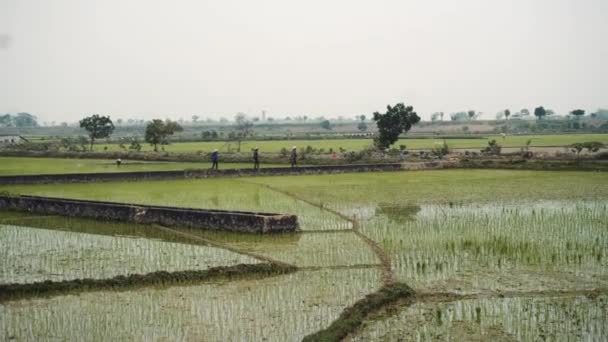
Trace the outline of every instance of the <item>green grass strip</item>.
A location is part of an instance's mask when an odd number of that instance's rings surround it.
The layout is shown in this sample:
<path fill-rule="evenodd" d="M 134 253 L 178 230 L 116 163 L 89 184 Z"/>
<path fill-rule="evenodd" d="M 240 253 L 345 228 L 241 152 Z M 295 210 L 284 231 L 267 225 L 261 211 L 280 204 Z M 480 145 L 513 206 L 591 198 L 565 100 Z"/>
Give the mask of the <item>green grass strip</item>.
<path fill-rule="evenodd" d="M 407 298 L 413 298 L 414 292 L 409 286 L 403 283 L 397 283 L 390 285 L 386 285 L 378 291 L 368 295 L 343 311 L 339 318 L 332 323 L 328 328 L 307 336 L 303 340 L 304 342 L 321 341 L 339 341 L 360 327 L 366 317 L 371 313 L 383 308 L 388 305 Z"/>
<path fill-rule="evenodd" d="M 298 269 L 294 266 L 265 263 L 258 264 L 241 264 L 233 266 L 216 267 L 205 270 L 167 272 L 161 271 L 144 274 L 133 274 L 105 279 L 80 279 L 60 281 L 46 281 L 27 284 L 0 284 L 0 302 L 35 297 L 46 297 L 66 294 L 100 290 L 129 290 L 149 286 L 165 286 L 196 283 L 205 281 L 222 280 L 230 280 L 244 278 L 266 277 L 295 272 Z"/>

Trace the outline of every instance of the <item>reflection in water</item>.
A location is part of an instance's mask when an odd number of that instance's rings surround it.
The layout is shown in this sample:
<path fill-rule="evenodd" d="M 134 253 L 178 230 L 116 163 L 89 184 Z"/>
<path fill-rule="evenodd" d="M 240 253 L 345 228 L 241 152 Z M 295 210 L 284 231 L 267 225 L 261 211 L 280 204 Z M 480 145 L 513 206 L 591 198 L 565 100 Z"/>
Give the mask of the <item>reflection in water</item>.
<path fill-rule="evenodd" d="M 401 206 L 396 204 L 384 203 L 380 203 L 376 209 L 375 214 L 377 216 L 384 215 L 391 221 L 395 223 L 404 223 L 415 220 L 417 214 L 421 211 L 421 207 L 417 205 L 407 205 Z"/>

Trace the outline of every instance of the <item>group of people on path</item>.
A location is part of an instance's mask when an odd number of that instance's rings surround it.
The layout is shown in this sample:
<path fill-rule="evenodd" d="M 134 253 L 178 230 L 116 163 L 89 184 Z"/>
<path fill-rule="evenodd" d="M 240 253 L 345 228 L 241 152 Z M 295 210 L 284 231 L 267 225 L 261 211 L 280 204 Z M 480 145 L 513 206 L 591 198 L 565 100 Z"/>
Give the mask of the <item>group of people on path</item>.
<path fill-rule="evenodd" d="M 253 160 L 253 169 L 257 171 L 260 167 L 259 154 L 259 147 L 254 147 L 252 156 Z M 212 163 L 211 169 L 218 170 L 219 166 L 219 153 L 218 149 L 214 149 L 211 155 L 211 159 Z M 297 166 L 297 157 L 298 159 L 297 151 L 297 147 L 293 146 L 291 151 L 290 160 L 291 167 L 294 168 Z"/>

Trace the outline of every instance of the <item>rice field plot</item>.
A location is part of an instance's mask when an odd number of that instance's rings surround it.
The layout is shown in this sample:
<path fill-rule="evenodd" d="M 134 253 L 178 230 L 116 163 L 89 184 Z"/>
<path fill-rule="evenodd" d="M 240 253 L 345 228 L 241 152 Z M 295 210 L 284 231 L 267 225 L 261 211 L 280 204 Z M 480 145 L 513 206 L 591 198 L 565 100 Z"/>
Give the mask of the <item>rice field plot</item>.
<path fill-rule="evenodd" d="M 510 203 L 522 201 L 551 200 L 555 199 L 566 200 L 604 200 L 608 199 L 608 174 L 596 172 L 493 170 L 455 170 L 446 170 L 345 174 L 247 178 L 247 182 L 265 185 L 281 191 L 286 191 L 320 206 L 336 210 L 350 217 L 358 215 L 363 207 L 373 209 L 379 206 L 394 206 L 405 207 L 409 205 L 431 204 Z"/>
<path fill-rule="evenodd" d="M 143 274 L 160 271 L 204 270 L 213 267 L 258 263 L 256 259 L 217 248 L 168 242 L 139 238 L 115 237 L 69 232 L 56 231 L 1 224 L 0 232 L 0 283 L 30 283 L 48 280 L 57 281 L 88 278 L 99 279 L 111 278 L 118 275 Z"/>
<path fill-rule="evenodd" d="M 544 340 L 555 341 L 604 341 L 608 335 L 608 296 L 589 298 L 584 296 L 572 297 L 527 297 L 467 299 L 444 303 L 417 303 L 409 307 L 401 309 L 399 313 L 387 319 L 368 322 L 351 341 L 422 341 L 435 340 L 458 341 L 536 341 Z"/>
<path fill-rule="evenodd" d="M 608 179 L 605 174 L 585 173 L 450 170 L 430 172 L 409 172 L 354 175 L 304 176 L 299 185 L 290 185 L 294 178 L 285 177 L 272 181 L 272 186 L 280 190 L 288 189 L 294 196 L 303 198 L 322 207 L 328 207 L 358 221 L 362 233 L 377 242 L 390 259 L 396 279 L 418 289 L 459 292 L 490 290 L 528 290 L 534 288 L 556 289 L 573 288 L 608 287 L 608 232 L 605 228 L 608 221 Z M 255 178 L 252 182 L 269 182 L 270 178 Z"/>
<path fill-rule="evenodd" d="M 11 337 L 17 340 L 45 340 L 50 339 L 95 341 L 104 340 L 177 340 L 192 341 L 196 340 L 213 341 L 300 341 L 302 337 L 324 327 L 338 316 L 345 307 L 379 287 L 379 271 L 372 269 L 303 271 L 287 275 L 252 281 L 244 280 L 222 283 L 164 288 L 148 288 L 122 292 L 107 291 L 41 299 L 21 300 L 0 305 L 0 333 L 5 340 Z"/>
<path fill-rule="evenodd" d="M 608 221 L 608 201 L 598 202 L 571 201 L 567 202 L 550 201 L 531 204 L 506 205 L 502 204 L 451 206 L 423 205 L 418 213 L 412 214 L 412 209 L 399 215 L 399 208 L 377 212 L 377 216 L 361 223 L 362 231 L 381 245 L 386 253 L 390 255 L 396 277 L 418 290 L 466 293 L 484 291 L 517 291 L 608 288 L 608 232 L 605 228 Z"/>
<path fill-rule="evenodd" d="M 124 160 L 120 167 L 115 164 L 115 160 L 93 159 L 42 158 L 16 157 L 0 157 L 0 176 L 5 175 L 53 174 L 78 173 L 130 172 L 141 171 L 161 171 L 195 169 L 209 169 L 211 164 L 206 162 L 197 163 L 191 162 L 162 162 L 158 161 L 152 162 Z M 220 168 L 225 169 L 252 168 L 252 164 L 248 163 L 222 163 Z M 281 165 L 263 164 L 262 167 L 281 167 Z"/>
<path fill-rule="evenodd" d="M 350 223 L 336 215 L 321 209 L 267 188 L 258 184 L 253 184 L 235 179 L 189 179 L 187 180 L 95 183 L 79 184 L 61 184 L 2 186 L 0 190 L 23 194 L 70 198 L 87 199 L 106 201 L 211 209 L 232 210 L 241 210 L 259 212 L 286 213 L 298 215 L 301 229 L 306 230 L 342 230 L 351 228 Z"/>
<path fill-rule="evenodd" d="M 296 273 L 256 280 L 226 281 L 168 288 L 146 288 L 122 292 L 102 291 L 42 299 L 25 299 L 0 305 L 0 329 L 18 338 L 33 339 L 90 335 L 93 340 L 110 329 L 110 339 L 253 340 L 296 340 L 328 326 L 343 309 L 393 279 L 411 285 L 418 293 L 412 306 L 393 309 L 385 315 L 368 319 L 353 340 L 498 339 L 577 339 L 600 340 L 606 337 L 606 300 L 608 285 L 608 209 L 608 177 L 605 173 L 474 170 L 445 170 L 437 171 L 298 176 L 80 184 L 5 186 L 0 191 L 63 197 L 193 207 L 247 210 L 298 214 L 303 233 L 272 236 L 244 236 L 240 234 L 161 228 L 162 234 L 151 233 L 164 243 L 218 246 L 244 254 L 256 255 L 301 267 Z M 7 217 L 6 223 L 44 227 L 46 219 Z M 96 228 L 83 228 L 75 221 L 60 231 L 95 233 Z M 110 238 L 119 232 L 119 228 L 99 228 L 99 235 Z M 146 237 L 146 233 L 134 228 L 127 234 Z"/>
<path fill-rule="evenodd" d="M 608 134 L 556 134 L 554 135 L 518 135 L 502 137 L 501 135 L 488 135 L 486 139 L 471 138 L 453 139 L 445 139 L 450 148 L 483 148 L 487 146 L 487 141 L 495 139 L 504 147 L 525 147 L 529 139 L 531 142 L 530 146 L 538 147 L 555 146 L 567 146 L 577 142 L 596 141 L 608 144 Z M 293 145 L 303 150 L 308 146 L 317 149 L 324 149 L 327 153 L 331 149 L 338 152 L 340 148 L 352 151 L 361 150 L 374 144 L 372 139 L 317 139 L 313 140 L 284 140 L 262 141 L 243 141 L 241 145 L 241 151 L 249 151 L 258 146 L 262 152 L 278 153 L 283 148 L 290 150 Z M 177 142 L 163 147 L 165 151 L 170 152 L 194 153 L 199 151 L 209 152 L 215 149 L 225 152 L 238 147 L 236 142 L 218 141 L 216 142 Z M 406 145 L 408 149 L 430 149 L 443 144 L 444 140 L 440 136 L 436 138 L 406 138 L 398 140 L 393 146 Z M 99 144 L 97 149 L 107 149 L 111 151 L 120 151 L 119 144 Z M 151 146 L 145 145 L 142 150 L 152 151 Z"/>
<path fill-rule="evenodd" d="M 189 236 L 197 236 L 213 242 L 246 252 L 267 257 L 302 268 L 321 268 L 332 267 L 337 268 L 360 267 L 370 267 L 379 266 L 380 262 L 372 250 L 358 237 L 352 231 L 324 232 L 305 232 L 300 234 L 264 235 L 245 235 L 241 234 L 195 230 L 176 230 Z"/>

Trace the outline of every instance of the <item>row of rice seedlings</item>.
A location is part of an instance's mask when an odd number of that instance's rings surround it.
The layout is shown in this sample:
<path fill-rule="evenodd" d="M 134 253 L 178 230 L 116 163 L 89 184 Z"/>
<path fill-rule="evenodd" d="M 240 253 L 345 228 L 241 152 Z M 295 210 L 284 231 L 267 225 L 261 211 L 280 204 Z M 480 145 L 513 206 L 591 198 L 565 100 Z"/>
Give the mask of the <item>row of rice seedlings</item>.
<path fill-rule="evenodd" d="M 277 250 L 271 245 L 260 246 L 254 247 L 257 252 L 264 254 L 285 262 L 294 264 L 299 267 L 316 266 L 347 266 L 375 264 L 379 262 L 373 252 L 362 240 L 352 233 L 311 233 L 303 235 L 294 248 Z"/>
<path fill-rule="evenodd" d="M 297 272 L 292 274 L 254 281 L 237 281 L 224 284 L 210 284 L 162 289 L 149 288 L 127 292 L 109 292 L 84 293 L 78 296 L 69 296 L 13 302 L 0 306 L 0 331 L 19 340 L 36 340 L 50 338 L 65 340 L 81 340 L 84 336 L 91 340 L 179 340 L 238 341 L 242 340 L 295 341 L 328 325 L 337 318 L 344 308 L 380 287 L 380 273 L 375 270 L 360 270 L 353 270 Z"/>
<path fill-rule="evenodd" d="M 574 209 L 533 209 L 517 208 L 494 212 L 459 209 L 454 215 L 449 208 L 436 207 L 423 209 L 415 221 L 408 221 L 397 224 L 386 217 L 378 217 L 362 224 L 363 231 L 381 244 L 393 258 L 398 275 L 405 281 L 424 282 L 449 279 L 457 274 L 495 272 L 511 272 L 515 269 L 530 271 L 572 272 L 577 275 L 607 275 L 608 263 L 605 253 L 608 247 L 608 234 L 603 223 L 608 221 L 608 213 L 603 202 Z"/>
<path fill-rule="evenodd" d="M 83 278 L 92 278 L 99 279 L 128 274 L 141 274 L 159 271 L 201 270 L 217 266 L 224 266 L 259 262 L 253 258 L 237 254 L 219 248 L 174 243 L 138 238 L 114 237 L 39 229 L 16 226 L 0 225 L 0 232 L 0 283 L 27 283 L 46 280 L 65 280 Z"/>
<path fill-rule="evenodd" d="M 187 234 L 201 237 L 230 247 L 264 256 L 300 267 L 350 266 L 375 264 L 379 263 L 373 251 L 358 237 L 351 231 L 329 232 L 311 232 L 296 234 L 262 235 L 240 234 L 220 232 L 212 232 L 193 229 L 189 230 L 180 230 Z"/>
<path fill-rule="evenodd" d="M 506 338 L 521 341 L 552 340 L 557 341 L 581 340 L 588 341 L 603 341 L 608 334 L 608 297 L 603 296 L 595 299 L 584 297 L 556 298 L 494 298 L 456 301 L 451 303 L 429 304 L 416 304 L 387 319 L 371 322 L 352 340 L 356 341 L 385 340 L 464 340 L 479 339 L 488 340 Z"/>

